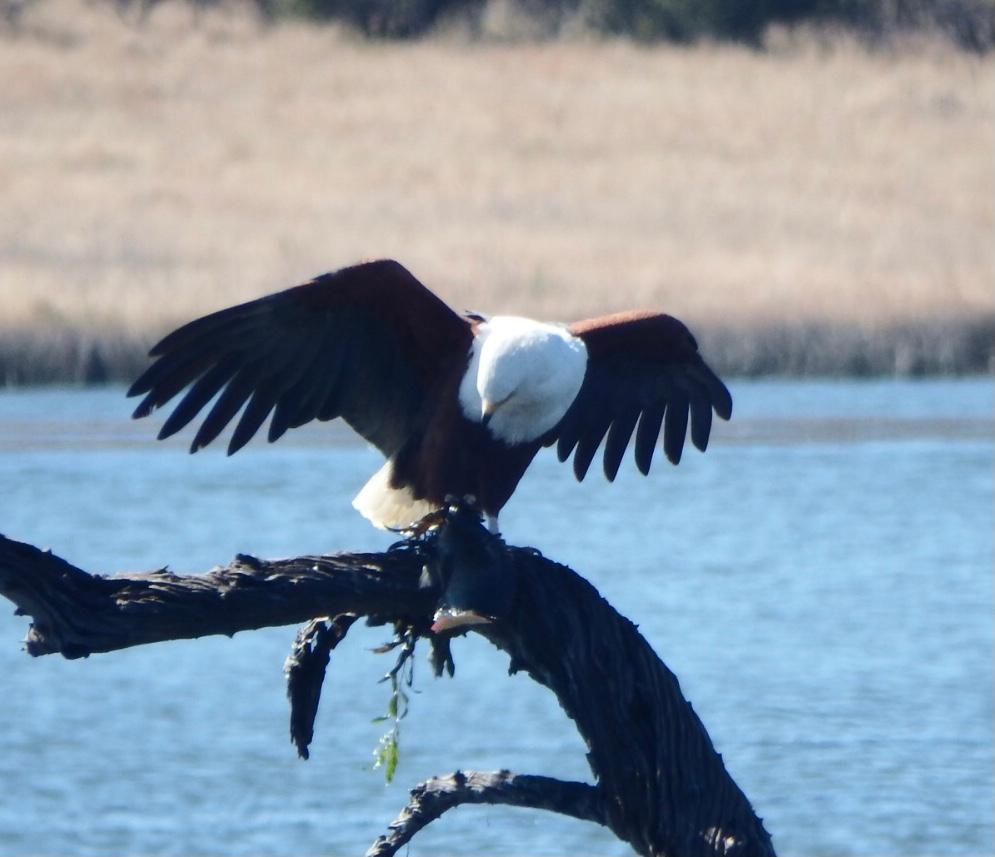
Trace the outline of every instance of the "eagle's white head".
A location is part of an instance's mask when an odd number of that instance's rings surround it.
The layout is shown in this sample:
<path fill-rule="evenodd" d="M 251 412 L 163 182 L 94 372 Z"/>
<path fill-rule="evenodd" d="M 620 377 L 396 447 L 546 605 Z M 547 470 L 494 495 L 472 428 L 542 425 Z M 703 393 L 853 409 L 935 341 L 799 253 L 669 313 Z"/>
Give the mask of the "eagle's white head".
<path fill-rule="evenodd" d="M 459 389 L 460 405 L 465 416 L 472 421 L 485 423 L 494 436 L 509 444 L 529 442 L 546 433 L 560 421 L 575 398 L 583 382 L 587 364 L 587 351 L 583 341 L 561 326 L 510 316 L 496 316 L 477 326 L 468 366 Z"/>

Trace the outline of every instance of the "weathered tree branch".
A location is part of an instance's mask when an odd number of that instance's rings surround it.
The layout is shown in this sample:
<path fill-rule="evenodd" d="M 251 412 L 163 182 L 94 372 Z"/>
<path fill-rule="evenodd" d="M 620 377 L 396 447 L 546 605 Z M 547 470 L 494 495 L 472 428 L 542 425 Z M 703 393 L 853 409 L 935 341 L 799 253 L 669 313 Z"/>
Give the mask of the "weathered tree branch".
<path fill-rule="evenodd" d="M 458 771 L 444 776 L 434 777 L 419 784 L 411 792 L 411 801 L 389 827 L 387 834 L 380 836 L 366 853 L 366 857 L 391 857 L 419 831 L 450 809 L 465 804 L 500 804 L 554 811 L 583 820 L 605 824 L 605 809 L 600 791 L 590 784 L 563 781 L 543 776 L 517 775 L 507 771 L 487 772 Z"/>
<path fill-rule="evenodd" d="M 654 652 L 633 623 L 616 612 L 590 583 L 568 568 L 517 548 L 518 565 L 541 563 L 541 571 L 518 575 L 519 601 L 508 621 L 480 627 L 478 631 L 511 656 L 510 671 L 524 670 L 556 694 L 565 712 L 574 720 L 589 749 L 588 760 L 606 803 L 606 825 L 640 854 L 691 857 L 710 855 L 774 855 L 770 838 L 748 800 L 728 774 L 701 721 L 681 693 L 678 680 Z"/>
<path fill-rule="evenodd" d="M 439 606 L 479 607 L 497 620 L 473 628 L 511 656 L 510 671 L 524 670 L 555 693 L 589 747 L 588 760 L 598 781 L 594 786 L 507 774 L 449 775 L 416 788 L 411 804 L 371 853 L 391 854 L 434 817 L 462 802 L 495 802 L 546 808 L 603 823 L 641 854 L 686 857 L 725 855 L 774 855 L 769 836 L 729 774 L 674 677 L 630 622 L 616 612 L 583 577 L 529 549 L 509 547 L 483 529 L 475 517 L 456 511 L 447 516 L 438 530 L 380 554 L 348 554 L 267 561 L 239 555 L 231 565 L 200 576 L 180 576 L 167 571 L 112 577 L 91 576 L 52 554 L 0 537 L 0 591 L 34 619 L 25 643 L 30 654 L 59 653 L 71 658 L 144 643 L 303 622 L 326 616 L 349 616 L 304 668 L 295 743 L 306 753 L 327 655 L 355 616 L 364 615 L 431 639 L 437 672 L 448 665 L 448 634 L 432 634 L 430 627 Z M 297 650 L 307 660 L 308 641 Z"/>
<path fill-rule="evenodd" d="M 331 620 L 317 619 L 310 621 L 298 631 L 291 653 L 286 660 L 284 669 L 287 679 L 287 694 L 291 705 L 290 736 L 302 759 L 309 759 L 309 747 L 313 739 L 313 731 L 326 669 L 332 651 L 345 637 L 349 629 L 359 616 L 352 614 L 342 614 Z"/>
<path fill-rule="evenodd" d="M 18 605 L 18 613 L 34 618 L 24 644 L 32 656 L 57 653 L 71 659 L 143 644 L 221 634 L 231 636 L 240 631 L 301 623 L 317 617 L 352 613 L 379 616 L 421 618 L 424 630 L 429 627 L 437 593 L 419 586 L 421 563 L 415 554 L 402 548 L 376 554 L 349 554 L 264 561 L 240 553 L 229 566 L 201 575 L 178 575 L 166 570 L 109 577 L 90 575 L 49 552 L 0 536 L 0 593 Z"/>

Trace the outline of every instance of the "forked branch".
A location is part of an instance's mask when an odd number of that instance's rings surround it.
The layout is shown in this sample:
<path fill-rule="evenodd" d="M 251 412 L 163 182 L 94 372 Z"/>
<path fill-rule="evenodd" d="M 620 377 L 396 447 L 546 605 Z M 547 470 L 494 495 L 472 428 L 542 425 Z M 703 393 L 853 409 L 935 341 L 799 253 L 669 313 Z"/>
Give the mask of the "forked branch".
<path fill-rule="evenodd" d="M 294 706 L 302 705 L 294 739 L 305 753 L 327 656 L 357 615 L 430 638 L 437 672 L 451 665 L 448 635 L 432 634 L 430 627 L 440 606 L 458 604 L 499 618 L 473 628 L 510 655 L 510 671 L 523 670 L 554 692 L 584 738 L 596 784 L 568 783 L 536 776 L 456 773 L 428 781 L 414 790 L 410 804 L 370 854 L 391 854 L 445 810 L 461 803 L 500 803 L 543 808 L 602 823 L 641 854 L 674 857 L 774 854 L 768 833 L 724 767 L 699 719 L 681 693 L 679 683 L 630 622 L 620 615 L 579 575 L 529 549 L 510 547 L 485 531 L 474 514 L 454 509 L 430 532 L 385 552 L 265 561 L 239 555 L 230 566 L 193 577 L 164 571 L 108 577 L 90 575 L 50 553 L 0 537 L 0 592 L 33 618 L 25 644 L 30 655 L 60 653 L 69 659 L 145 643 L 305 622 L 322 617 L 341 617 L 328 624 L 324 641 L 304 635 L 296 651 L 305 662 L 313 649 L 317 661 L 304 664 Z"/>
<path fill-rule="evenodd" d="M 389 827 L 388 833 L 378 838 L 367 852 L 365 857 L 391 857 L 419 831 L 450 809 L 465 804 L 498 804 L 554 811 L 580 819 L 605 824 L 605 811 L 601 794 L 597 787 L 584 783 L 568 782 L 542 776 L 519 775 L 506 771 L 489 772 L 457 771 L 444 776 L 434 777 L 419 784 L 411 792 L 411 801 Z"/>

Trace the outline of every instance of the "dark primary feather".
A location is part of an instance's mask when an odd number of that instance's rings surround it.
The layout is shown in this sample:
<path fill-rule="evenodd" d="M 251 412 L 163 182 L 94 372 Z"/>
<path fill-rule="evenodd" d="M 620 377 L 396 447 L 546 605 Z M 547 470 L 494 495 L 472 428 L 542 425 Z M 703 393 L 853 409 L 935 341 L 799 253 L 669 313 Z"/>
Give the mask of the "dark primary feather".
<path fill-rule="evenodd" d="M 643 475 L 648 475 L 664 416 L 665 404 L 659 403 L 647 406 L 640 414 L 636 435 L 634 457 L 638 468 Z"/>
<path fill-rule="evenodd" d="M 663 446 L 666 457 L 674 464 L 678 464 L 681 458 L 687 432 L 689 400 L 682 392 L 676 392 L 667 400 L 664 423 L 664 437 Z"/>
<path fill-rule="evenodd" d="M 191 448 L 194 452 L 207 445 L 217 437 L 228 423 L 242 408 L 259 382 L 258 371 L 253 371 L 255 366 L 237 372 L 231 379 L 203 421 L 192 442 Z"/>
<path fill-rule="evenodd" d="M 161 441 L 184 428 L 229 380 L 234 371 L 236 363 L 234 359 L 228 358 L 214 365 L 194 383 L 190 390 L 166 420 L 161 428 L 158 437 Z M 149 396 L 138 408 L 144 410 L 152 395 L 151 391 Z"/>
<path fill-rule="evenodd" d="M 698 398 L 691 401 L 691 432 L 692 442 L 700 451 L 706 451 L 712 423 L 712 408 L 709 402 L 704 399 Z"/>
<path fill-rule="evenodd" d="M 630 402 L 625 404 L 619 414 L 613 421 L 606 437 L 603 462 L 605 476 L 610 481 L 614 480 L 640 414 L 640 410 L 637 404 Z"/>
<path fill-rule="evenodd" d="M 635 430 L 634 457 L 639 471 L 648 474 L 661 433 L 664 453 L 674 465 L 680 461 L 689 426 L 693 445 L 704 451 L 710 436 L 713 411 L 725 420 L 731 416 L 732 400 L 727 388 L 702 359 L 693 336 L 681 322 L 669 316 L 650 313 L 628 313 L 580 322 L 570 327 L 571 332 L 583 339 L 588 350 L 588 366 L 582 388 L 562 421 L 544 441 L 557 443 L 557 455 L 563 462 L 573 453 L 575 476 L 583 480 L 600 444 L 604 439 L 603 465 L 606 478 L 613 481 Z"/>
<path fill-rule="evenodd" d="M 448 366 L 459 366 L 473 338 L 469 324 L 395 261 L 378 261 L 343 269 L 290 289 L 220 311 L 188 323 L 162 339 L 150 352 L 157 359 L 130 388 L 128 396 L 144 395 L 133 416 L 144 417 L 190 387 L 161 428 L 160 438 L 168 437 L 190 424 L 217 395 L 190 445 L 193 452 L 214 440 L 241 411 L 229 444 L 229 455 L 247 443 L 271 414 L 269 441 L 313 419 L 326 420 L 340 416 L 387 455 L 397 452 L 422 416 L 421 402 Z"/>
<path fill-rule="evenodd" d="M 590 415 L 589 419 L 585 421 L 584 428 L 578 439 L 574 455 L 573 469 L 577 480 L 583 480 L 596 453 L 598 447 L 610 426 L 612 414 L 607 408 L 601 408 Z"/>

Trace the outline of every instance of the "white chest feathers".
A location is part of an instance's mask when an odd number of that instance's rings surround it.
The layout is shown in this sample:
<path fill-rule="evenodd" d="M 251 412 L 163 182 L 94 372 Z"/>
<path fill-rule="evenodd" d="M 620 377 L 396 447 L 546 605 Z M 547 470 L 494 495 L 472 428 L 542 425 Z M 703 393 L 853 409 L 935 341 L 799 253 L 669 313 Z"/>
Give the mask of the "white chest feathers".
<path fill-rule="evenodd" d="M 460 404 L 465 417 L 476 422 L 485 422 L 492 435 L 510 444 L 533 441 L 553 428 L 562 418 L 580 390 L 586 372 L 587 352 L 584 342 L 560 326 L 512 316 L 495 316 L 479 326 L 472 346 L 469 363 L 459 389 Z"/>

